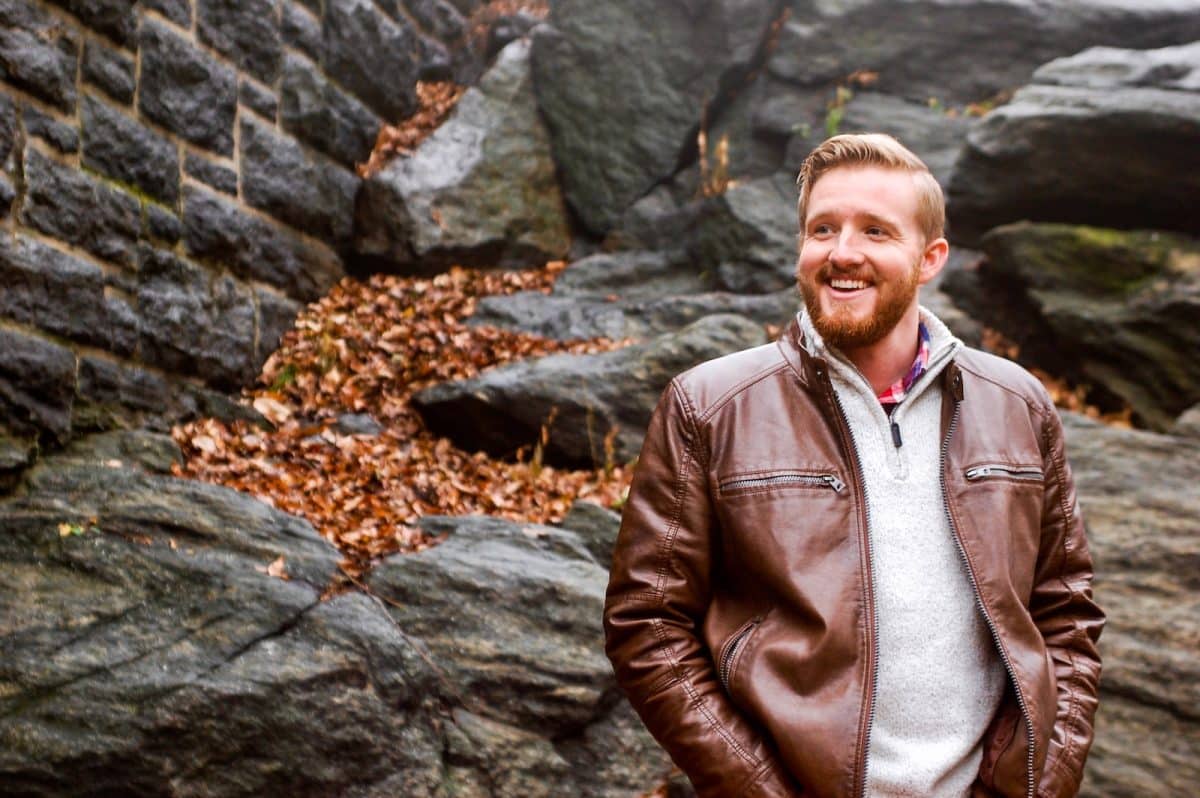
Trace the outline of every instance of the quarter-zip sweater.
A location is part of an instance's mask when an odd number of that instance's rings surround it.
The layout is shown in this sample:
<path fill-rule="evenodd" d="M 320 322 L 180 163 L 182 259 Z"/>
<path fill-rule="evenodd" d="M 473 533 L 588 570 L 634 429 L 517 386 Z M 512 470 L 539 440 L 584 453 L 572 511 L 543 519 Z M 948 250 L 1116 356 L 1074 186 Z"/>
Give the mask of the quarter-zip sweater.
<path fill-rule="evenodd" d="M 922 309 L 922 319 L 931 337 L 928 366 L 889 418 L 865 376 L 835 348 L 826 347 L 805 313 L 800 319 L 811 353 L 828 361 L 830 377 L 859 457 L 868 507 L 871 575 L 875 598 L 878 657 L 872 719 L 868 740 L 866 795 L 876 797 L 962 798 L 967 795 L 981 763 L 983 736 L 1003 697 L 1006 675 L 985 622 L 950 527 L 939 477 L 941 395 L 935 379 L 962 345 L 937 318 Z"/>

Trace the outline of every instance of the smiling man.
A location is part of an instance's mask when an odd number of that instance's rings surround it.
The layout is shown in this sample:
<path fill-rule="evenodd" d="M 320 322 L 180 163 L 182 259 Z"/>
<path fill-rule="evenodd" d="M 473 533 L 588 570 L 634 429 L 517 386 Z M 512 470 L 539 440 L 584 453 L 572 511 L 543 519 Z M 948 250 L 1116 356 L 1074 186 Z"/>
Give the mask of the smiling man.
<path fill-rule="evenodd" d="M 607 650 L 621 685 L 646 724 L 703 796 L 1071 796 L 1077 793 L 1091 740 L 1100 667 L 1096 644 L 1105 618 L 1091 596 L 1092 566 L 1056 411 L 1041 384 L 1016 364 L 966 347 L 918 303 L 919 288 L 938 274 L 947 260 L 942 191 L 923 163 L 890 136 L 834 136 L 811 153 L 801 169 L 799 283 L 805 307 L 777 343 L 710 361 L 673 379 L 650 424 L 622 521 L 605 608 Z"/>

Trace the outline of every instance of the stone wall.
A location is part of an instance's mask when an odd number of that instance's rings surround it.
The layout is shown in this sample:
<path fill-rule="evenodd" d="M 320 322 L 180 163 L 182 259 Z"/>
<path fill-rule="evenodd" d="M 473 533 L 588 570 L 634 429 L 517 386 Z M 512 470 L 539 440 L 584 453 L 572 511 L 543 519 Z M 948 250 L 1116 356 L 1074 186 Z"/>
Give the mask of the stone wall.
<path fill-rule="evenodd" d="M 449 76 L 466 83 L 480 69 L 471 48 L 462 46 L 473 1 L 432 0 L 0 0 L 0 470 L 17 465 L 40 443 L 61 443 L 86 430 L 128 423 L 161 426 L 195 412 L 213 412 L 214 399 L 252 380 L 303 302 L 317 298 L 344 273 L 359 180 L 353 166 L 367 158 L 382 123 L 399 121 L 414 109 L 417 79 Z"/>

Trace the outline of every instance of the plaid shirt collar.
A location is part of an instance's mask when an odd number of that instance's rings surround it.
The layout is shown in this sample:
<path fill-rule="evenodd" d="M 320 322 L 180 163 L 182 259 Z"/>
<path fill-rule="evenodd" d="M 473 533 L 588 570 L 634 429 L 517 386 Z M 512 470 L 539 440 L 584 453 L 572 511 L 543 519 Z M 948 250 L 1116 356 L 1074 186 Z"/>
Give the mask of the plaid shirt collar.
<path fill-rule="evenodd" d="M 889 410 L 900 403 L 906 396 L 916 381 L 926 370 L 929 359 L 931 337 L 923 321 L 918 324 L 918 349 L 916 357 L 909 371 L 902 379 L 898 380 L 878 395 L 879 401 Z"/>

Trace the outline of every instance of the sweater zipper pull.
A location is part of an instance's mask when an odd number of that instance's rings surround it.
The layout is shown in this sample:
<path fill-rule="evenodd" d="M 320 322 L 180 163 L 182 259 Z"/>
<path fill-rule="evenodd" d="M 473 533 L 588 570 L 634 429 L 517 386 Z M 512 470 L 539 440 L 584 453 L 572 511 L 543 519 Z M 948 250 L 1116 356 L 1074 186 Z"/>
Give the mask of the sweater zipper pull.
<path fill-rule="evenodd" d="M 896 421 L 892 420 L 890 423 L 891 434 L 894 445 L 898 450 L 903 444 L 900 429 Z"/>

